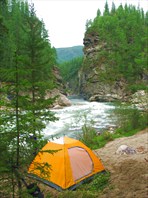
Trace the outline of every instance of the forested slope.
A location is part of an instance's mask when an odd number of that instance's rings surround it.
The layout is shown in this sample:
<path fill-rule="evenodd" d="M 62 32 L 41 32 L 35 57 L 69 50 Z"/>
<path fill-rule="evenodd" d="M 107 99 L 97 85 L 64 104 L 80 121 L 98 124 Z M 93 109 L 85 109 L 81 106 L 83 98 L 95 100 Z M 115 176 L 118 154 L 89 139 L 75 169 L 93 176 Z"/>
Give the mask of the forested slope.
<path fill-rule="evenodd" d="M 70 61 L 75 58 L 80 57 L 84 56 L 83 55 L 83 46 L 73 46 L 73 47 L 57 48 L 56 49 L 57 55 L 57 59 L 58 63 L 62 63 L 65 62 Z"/>
<path fill-rule="evenodd" d="M 121 4 L 117 9 L 113 3 L 110 11 L 108 5 L 106 2 L 104 13 L 101 15 L 99 8 L 96 16 L 93 21 L 88 21 L 86 25 L 87 28 L 84 39 L 84 58 L 83 65 L 81 69 L 80 87 L 81 87 L 80 93 L 87 98 L 93 97 L 90 99 L 99 101 L 126 100 L 126 95 L 141 89 L 146 89 L 146 82 L 148 78 L 147 63 L 147 41 L 148 37 L 147 33 L 148 23 L 148 11 L 146 14 L 141 8 L 136 8 L 130 4 L 130 6 L 126 5 L 123 7 Z"/>

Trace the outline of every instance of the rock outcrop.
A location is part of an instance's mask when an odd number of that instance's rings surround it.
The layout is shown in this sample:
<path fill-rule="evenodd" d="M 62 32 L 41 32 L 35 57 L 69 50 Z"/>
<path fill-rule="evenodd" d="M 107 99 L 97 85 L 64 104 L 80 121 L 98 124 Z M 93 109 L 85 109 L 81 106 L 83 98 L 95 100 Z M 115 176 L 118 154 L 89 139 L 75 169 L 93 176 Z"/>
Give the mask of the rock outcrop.
<path fill-rule="evenodd" d="M 145 100 L 146 96 L 143 95 L 143 92 L 140 92 L 132 96 L 132 94 L 130 91 L 129 87 L 129 83 L 125 78 L 119 71 L 115 69 L 116 65 L 113 61 L 112 63 L 110 59 L 112 53 L 112 49 L 110 48 L 108 44 L 99 37 L 99 33 L 86 33 L 83 44 L 84 44 L 84 49 L 83 47 L 84 54 L 84 58 L 82 67 L 80 71 L 79 72 L 79 89 L 80 95 L 81 95 L 86 99 L 90 101 L 106 102 L 121 101 L 130 101 L 138 106 L 139 105 L 137 104 L 142 102 L 141 106 L 142 105 L 146 103 Z M 146 85 L 146 80 L 148 79 L 148 75 L 145 70 L 145 73 L 141 74 L 141 77 L 139 74 L 139 81 L 135 82 L 134 83 L 138 85 L 142 83 Z M 144 99 L 141 99 L 140 96 L 144 97 Z"/>
<path fill-rule="evenodd" d="M 145 111 L 148 111 L 148 92 L 147 92 L 143 90 L 140 90 L 131 95 L 130 100 L 131 103 L 135 105 L 133 106 L 137 106 L 136 107 Z"/>
<path fill-rule="evenodd" d="M 71 104 L 70 100 L 67 98 L 67 94 L 65 90 L 66 88 L 62 78 L 57 67 L 56 66 L 53 68 L 53 72 L 55 79 L 57 87 L 57 88 L 54 89 L 47 93 L 46 98 L 55 98 L 55 100 L 53 104 L 52 103 L 51 108 L 55 108 L 56 109 L 61 108 L 66 106 L 70 106 Z"/>
<path fill-rule="evenodd" d="M 66 91 L 65 93 L 65 88 L 66 88 L 62 78 L 60 74 L 59 70 L 55 65 L 52 70 L 53 75 L 54 75 L 56 86 L 60 93 L 65 94 L 63 95 L 67 95 Z"/>
<path fill-rule="evenodd" d="M 107 74 L 106 69 L 106 63 L 105 56 L 99 56 L 99 55 L 105 48 L 108 53 L 111 50 L 107 48 L 107 43 L 103 42 L 100 41 L 98 35 L 94 33 L 95 34 L 87 34 L 84 39 L 84 60 L 82 68 L 80 72 L 79 73 L 80 78 L 79 82 L 80 86 L 79 91 L 80 89 L 80 94 L 86 99 L 90 101 L 101 101 L 99 102 L 106 101 L 126 101 L 127 99 L 127 93 L 125 90 L 126 86 L 126 82 L 125 79 L 116 77 L 111 75 L 111 73 Z"/>

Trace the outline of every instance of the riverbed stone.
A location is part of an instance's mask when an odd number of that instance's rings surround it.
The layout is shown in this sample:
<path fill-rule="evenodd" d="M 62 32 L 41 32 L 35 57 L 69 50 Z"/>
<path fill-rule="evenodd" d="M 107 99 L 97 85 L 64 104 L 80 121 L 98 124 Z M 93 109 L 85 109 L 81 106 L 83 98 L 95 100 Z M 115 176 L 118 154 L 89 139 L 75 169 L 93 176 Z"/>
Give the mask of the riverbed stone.
<path fill-rule="evenodd" d="M 55 100 L 51 107 L 56 109 L 59 108 L 67 106 L 71 106 L 71 102 L 70 101 L 67 97 L 68 96 L 63 95 L 65 94 L 59 93 L 61 92 L 57 89 L 56 89 L 52 90 L 52 91 L 47 93 L 46 96 L 46 98 L 55 98 Z"/>

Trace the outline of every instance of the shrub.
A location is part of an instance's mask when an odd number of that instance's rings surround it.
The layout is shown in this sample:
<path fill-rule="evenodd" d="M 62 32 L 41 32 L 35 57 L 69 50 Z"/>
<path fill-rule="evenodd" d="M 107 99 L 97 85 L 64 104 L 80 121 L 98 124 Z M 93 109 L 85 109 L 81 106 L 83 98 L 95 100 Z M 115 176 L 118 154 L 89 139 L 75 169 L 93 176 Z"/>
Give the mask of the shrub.
<path fill-rule="evenodd" d="M 93 127 L 89 126 L 88 127 L 85 123 L 82 128 L 82 132 L 78 134 L 77 135 L 78 139 L 88 146 L 88 147 L 93 148 L 91 147 L 97 144 L 96 137 L 96 131 Z"/>
<path fill-rule="evenodd" d="M 147 84 L 144 84 L 140 83 L 142 84 L 137 84 L 131 85 L 128 87 L 128 91 L 129 90 L 133 93 L 137 92 L 139 90 L 147 90 L 148 89 L 146 85 Z"/>
<path fill-rule="evenodd" d="M 130 106 L 121 105 L 120 107 L 116 107 L 115 111 L 114 109 L 114 114 L 116 118 L 117 126 L 119 126 L 120 130 L 117 131 L 121 133 L 121 131 L 127 132 L 135 130 L 139 130 L 145 128 L 147 125 L 147 113 L 145 112 L 143 112 L 136 108 L 134 108 Z"/>
<path fill-rule="evenodd" d="M 113 139 L 113 137 L 111 133 L 107 131 L 106 131 L 102 133 L 103 139 L 108 141 L 112 141 Z"/>
<path fill-rule="evenodd" d="M 90 186 L 90 190 L 95 191 L 102 191 L 109 183 L 110 173 L 108 172 L 107 172 L 100 174 L 95 176 L 95 177 Z"/>

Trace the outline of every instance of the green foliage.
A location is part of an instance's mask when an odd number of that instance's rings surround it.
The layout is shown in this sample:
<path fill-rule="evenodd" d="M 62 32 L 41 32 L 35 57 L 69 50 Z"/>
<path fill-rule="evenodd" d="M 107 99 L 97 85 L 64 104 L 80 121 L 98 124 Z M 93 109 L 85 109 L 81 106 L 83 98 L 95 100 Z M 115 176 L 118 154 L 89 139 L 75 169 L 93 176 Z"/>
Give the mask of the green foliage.
<path fill-rule="evenodd" d="M 84 124 L 82 128 L 82 132 L 80 133 L 75 133 L 76 137 L 90 148 L 93 149 L 97 149 L 103 147 L 108 142 L 120 137 L 129 136 L 133 135 L 139 131 L 147 127 L 148 121 L 148 119 L 147 112 L 143 111 L 141 111 L 135 107 L 123 104 L 118 104 L 112 113 L 112 117 L 115 123 L 116 120 L 116 125 L 118 128 L 112 133 L 109 131 L 104 131 L 100 134 L 98 135 L 96 130 L 93 127 L 93 120 L 89 121 L 87 117 L 87 115 L 77 115 L 78 120 L 77 121 L 84 119 Z"/>
<path fill-rule="evenodd" d="M 94 191 L 99 192 L 103 190 L 103 189 L 109 185 L 110 173 L 108 172 L 104 172 L 106 173 L 102 173 L 95 176 L 92 181 L 87 187 L 90 191 Z"/>
<path fill-rule="evenodd" d="M 78 139 L 88 146 L 88 147 L 92 148 L 94 144 L 95 146 L 97 143 L 95 138 L 96 136 L 96 130 L 91 126 L 86 125 L 88 124 L 84 124 L 84 126 L 82 128 L 82 132 L 78 134 Z"/>
<path fill-rule="evenodd" d="M 65 81 L 68 82 L 73 78 L 78 75 L 78 72 L 82 64 L 83 59 L 82 57 L 78 57 L 70 61 L 59 64 L 58 66 L 60 70 L 62 76 Z"/>
<path fill-rule="evenodd" d="M 75 191 L 70 191 L 66 190 L 66 191 L 59 194 L 59 198 L 76 198 L 74 197 L 81 198 L 87 198 L 85 197 L 90 198 L 98 198 L 98 197 L 97 193 L 95 193 L 85 189 L 86 190 L 81 190 L 83 189 Z"/>
<path fill-rule="evenodd" d="M 143 83 L 138 83 L 140 84 L 133 84 L 128 86 L 128 90 L 129 90 L 132 92 L 130 93 L 134 93 L 138 91 L 139 90 L 148 90 L 147 86 Z"/>
<path fill-rule="evenodd" d="M 57 48 L 56 47 L 57 57 L 57 62 L 60 64 L 64 62 L 68 62 L 72 60 L 73 59 L 80 57 L 83 57 L 83 46 L 73 46 L 73 47 Z"/>
<path fill-rule="evenodd" d="M 88 29 L 92 24 L 92 20 L 90 19 L 91 20 L 87 20 L 86 23 L 86 32 Z M 99 15 L 99 9 L 97 14 Z"/>
<path fill-rule="evenodd" d="M 105 9 L 103 14 L 105 15 L 109 15 L 109 7 L 107 2 L 106 0 L 105 7 L 104 6 Z"/>
<path fill-rule="evenodd" d="M 96 135 L 95 142 L 92 148 L 95 149 L 104 147 L 107 142 L 108 144 L 108 142 L 113 140 L 114 138 L 115 140 L 114 134 L 112 134 L 108 131 L 104 131 L 101 135 L 97 136 Z"/>
<path fill-rule="evenodd" d="M 112 141 L 113 140 L 113 136 L 112 135 L 109 131 L 106 131 L 102 133 L 102 136 L 104 140 L 108 141 Z"/>
<path fill-rule="evenodd" d="M 46 198 L 51 198 L 51 196 L 52 198 L 51 193 L 48 193 L 46 196 Z"/>
<path fill-rule="evenodd" d="M 78 92 L 79 82 L 78 77 L 78 73 L 82 65 L 83 58 L 82 57 L 78 57 L 76 58 L 75 58 L 67 62 L 64 62 L 58 65 L 58 67 L 60 70 L 61 76 L 62 74 L 63 79 L 67 84 L 69 89 L 72 90 L 77 93 Z"/>
<path fill-rule="evenodd" d="M 103 172 L 105 173 L 101 173 L 94 176 L 91 181 L 87 181 L 82 185 L 78 187 L 79 188 L 75 190 L 77 191 L 70 191 L 66 190 L 65 192 L 61 192 L 59 195 L 59 198 L 76 198 L 74 197 L 82 198 L 86 198 L 84 197 L 91 198 L 97 198 L 99 196 L 98 193 L 101 193 L 105 187 L 106 188 L 109 184 L 110 174 L 109 172 Z"/>
<path fill-rule="evenodd" d="M 89 120 L 88 117 L 90 111 L 89 110 L 84 113 L 80 113 L 82 112 L 78 110 L 78 112 L 75 116 L 75 119 L 73 121 L 73 125 L 74 125 L 80 121 L 83 123 L 84 123 L 82 127 L 82 131 L 80 132 L 75 132 L 75 136 L 81 141 L 89 147 L 92 148 L 93 145 L 97 145 L 95 144 L 96 142 L 94 138 L 96 137 L 96 131 L 93 127 L 94 122 L 92 121 L 94 120 Z"/>
<path fill-rule="evenodd" d="M 56 119 L 53 113 L 47 110 L 54 100 L 46 98 L 46 93 L 50 90 L 55 87 L 54 78 L 52 72 L 53 65 L 56 63 L 56 59 L 55 50 L 51 48 L 51 45 L 49 41 L 47 32 L 44 26 L 44 23 L 37 18 L 33 5 L 29 6 L 27 2 L 22 2 L 13 0 L 1 9 L 2 4 L 0 2 L 0 10 L 3 10 L 2 17 L 0 13 L 0 28 L 3 34 L 0 33 L 0 53 L 1 60 L 0 64 L 0 139 L 1 143 L 0 147 L 1 151 L 0 162 L 0 166 L 1 180 L 7 178 L 6 183 L 9 183 L 8 188 L 15 194 L 19 194 L 20 197 L 22 192 L 21 183 L 21 179 L 20 175 L 25 176 L 26 169 L 37 153 L 43 146 L 47 142 L 43 138 L 42 132 L 48 122 Z M 42 169 L 47 170 L 50 166 L 49 164 L 42 164 Z"/>
<path fill-rule="evenodd" d="M 114 110 L 115 117 L 117 117 L 117 122 L 121 132 L 122 130 L 124 133 L 136 130 L 145 129 L 143 128 L 147 127 L 147 112 L 145 112 L 141 111 L 136 108 L 130 106 L 124 105 L 122 105 L 120 106 Z"/>
<path fill-rule="evenodd" d="M 98 53 L 99 65 L 104 65 L 105 69 L 106 76 L 104 73 L 104 79 L 100 71 L 97 78 L 103 78 L 104 82 L 107 76 L 111 81 L 117 80 L 112 77 L 120 78 L 121 76 L 125 78 L 128 83 L 133 83 L 138 82 L 142 78 L 143 74 L 147 74 L 147 38 L 148 40 L 147 31 L 148 26 L 147 19 L 147 14 L 144 14 L 143 10 L 139 8 L 136 9 L 133 5 L 125 5 L 124 8 L 121 4 L 117 9 L 113 3 L 111 11 L 109 10 L 107 2 L 106 2 L 104 11 L 103 15 L 97 14 L 96 18 L 91 22 L 87 28 L 86 34 L 90 35 L 93 34 L 98 35 L 99 39 L 99 45 L 104 45 Z M 86 59 L 83 65 L 85 66 L 90 59 Z M 102 58 L 104 59 L 103 63 L 101 63 Z M 104 56 L 101 55 L 104 54 Z"/>

